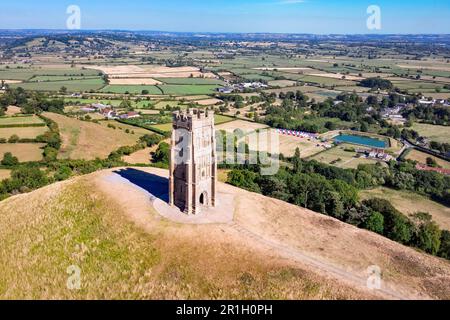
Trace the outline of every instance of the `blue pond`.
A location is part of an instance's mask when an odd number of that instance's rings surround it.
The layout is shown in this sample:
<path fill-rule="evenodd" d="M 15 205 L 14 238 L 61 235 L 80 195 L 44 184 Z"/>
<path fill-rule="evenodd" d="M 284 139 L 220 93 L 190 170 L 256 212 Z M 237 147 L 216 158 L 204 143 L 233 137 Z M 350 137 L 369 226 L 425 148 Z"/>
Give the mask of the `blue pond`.
<path fill-rule="evenodd" d="M 343 134 L 334 138 L 335 141 L 343 143 L 347 143 L 354 144 L 371 147 L 374 148 L 386 148 L 388 144 L 384 141 L 378 139 L 367 137 L 355 135 L 351 135 Z"/>

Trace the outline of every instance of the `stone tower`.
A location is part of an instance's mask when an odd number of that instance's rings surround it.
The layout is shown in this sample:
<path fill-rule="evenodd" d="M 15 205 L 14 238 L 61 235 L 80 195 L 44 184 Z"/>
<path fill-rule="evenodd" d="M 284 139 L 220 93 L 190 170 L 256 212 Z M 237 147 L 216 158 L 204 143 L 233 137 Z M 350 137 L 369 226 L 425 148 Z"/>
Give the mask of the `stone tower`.
<path fill-rule="evenodd" d="M 210 111 L 192 110 L 185 112 L 177 112 L 173 114 L 173 128 L 171 144 L 170 161 L 169 194 L 169 201 L 171 206 L 176 206 L 182 211 L 187 214 L 199 214 L 202 210 L 202 208 L 215 207 L 216 203 L 216 181 L 217 177 L 216 146 L 214 119 L 214 112 Z"/>

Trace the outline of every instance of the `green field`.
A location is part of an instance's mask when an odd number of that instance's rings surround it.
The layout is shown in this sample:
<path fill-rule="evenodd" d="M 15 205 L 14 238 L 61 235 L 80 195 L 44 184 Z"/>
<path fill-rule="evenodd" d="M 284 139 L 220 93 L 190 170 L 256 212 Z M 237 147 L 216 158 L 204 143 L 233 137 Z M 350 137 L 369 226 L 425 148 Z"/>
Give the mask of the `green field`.
<path fill-rule="evenodd" d="M 426 137 L 430 139 L 432 141 L 434 141 L 442 143 L 450 143 L 450 127 L 448 126 L 443 126 L 427 124 L 418 123 L 414 123 L 412 129 L 418 132 L 420 136 Z"/>
<path fill-rule="evenodd" d="M 349 150 L 355 150 L 355 146 L 348 144 L 341 144 L 340 146 L 334 147 L 326 151 L 320 153 L 308 159 L 311 160 L 315 160 L 327 164 L 333 165 L 342 168 L 357 168 L 361 164 L 374 164 L 378 161 L 362 157 L 357 157 L 357 152 Z"/>
<path fill-rule="evenodd" d="M 46 76 L 35 76 L 26 82 L 46 82 L 63 81 L 82 80 L 97 79 L 100 77 L 96 76 L 50 76 L 44 75 Z"/>
<path fill-rule="evenodd" d="M 0 117 L 0 126 L 20 126 L 29 125 L 44 124 L 44 123 L 39 117 L 32 115 L 34 116 L 26 116 L 6 117 Z"/>
<path fill-rule="evenodd" d="M 400 191 L 387 188 L 377 188 L 377 189 L 362 191 L 360 195 L 362 199 L 379 198 L 385 199 L 391 202 L 396 209 L 405 214 L 413 214 L 417 212 L 426 212 L 432 215 L 433 219 L 444 229 L 450 230 L 450 209 L 443 205 L 433 201 L 428 198 L 413 192 L 405 191 Z"/>
<path fill-rule="evenodd" d="M 59 91 L 62 87 L 66 87 L 68 92 L 81 92 L 85 91 L 98 90 L 104 86 L 103 79 L 99 78 L 90 78 L 92 79 L 76 80 L 55 81 L 41 82 L 28 82 L 13 84 L 9 86 L 13 88 L 21 87 L 26 90 L 45 91 Z"/>
<path fill-rule="evenodd" d="M 211 94 L 215 92 L 218 87 L 217 85 L 159 85 L 158 87 L 162 90 L 164 94 L 169 95 L 194 95 Z"/>
<path fill-rule="evenodd" d="M 124 94 L 128 92 L 128 93 L 133 94 L 141 94 L 143 90 L 148 90 L 149 94 L 156 95 L 160 95 L 164 93 L 156 86 L 142 85 L 108 85 L 101 90 L 101 92 L 110 93 Z"/>
<path fill-rule="evenodd" d="M 181 102 L 179 101 L 159 101 L 154 105 L 156 109 L 163 109 L 167 106 L 174 107 L 181 106 Z"/>
<path fill-rule="evenodd" d="M 163 83 L 173 85 L 220 85 L 224 84 L 224 82 L 218 79 L 200 78 L 159 78 L 155 80 L 157 80 Z"/>
<path fill-rule="evenodd" d="M 0 79 L 7 80 L 28 80 L 35 76 L 98 76 L 99 71 L 95 70 L 74 68 L 65 68 L 57 69 L 47 68 L 12 68 L 8 69 L 4 68 L 0 68 Z"/>

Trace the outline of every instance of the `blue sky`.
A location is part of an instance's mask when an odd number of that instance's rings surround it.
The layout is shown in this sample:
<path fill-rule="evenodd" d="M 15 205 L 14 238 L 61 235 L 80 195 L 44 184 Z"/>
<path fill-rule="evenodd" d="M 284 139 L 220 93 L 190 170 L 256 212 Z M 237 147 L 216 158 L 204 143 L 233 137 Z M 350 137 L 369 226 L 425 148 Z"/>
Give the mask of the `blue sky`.
<path fill-rule="evenodd" d="M 81 29 L 111 29 L 216 32 L 252 32 L 338 34 L 400 33 L 450 33 L 450 0 L 430 0 L 426 1 L 410 0 L 240 0 L 111 0 L 39 0 L 0 0 L 0 29 L 31 29 L 36 28 L 65 29 L 67 17 L 66 10 L 69 5 L 78 5 L 81 10 Z M 366 29 L 366 21 L 369 16 L 366 12 L 368 5 L 378 5 L 381 9 L 381 30 L 375 31 Z"/>

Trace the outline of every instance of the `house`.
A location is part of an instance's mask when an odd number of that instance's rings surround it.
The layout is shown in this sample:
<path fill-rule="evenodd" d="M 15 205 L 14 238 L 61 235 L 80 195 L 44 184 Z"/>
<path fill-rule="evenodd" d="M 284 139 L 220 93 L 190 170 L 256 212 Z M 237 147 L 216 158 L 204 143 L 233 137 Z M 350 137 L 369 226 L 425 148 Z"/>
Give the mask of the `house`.
<path fill-rule="evenodd" d="M 426 106 L 431 106 L 435 104 L 436 102 L 436 100 L 429 100 L 423 97 L 417 102 L 421 105 Z"/>
<path fill-rule="evenodd" d="M 129 119 L 136 118 L 140 117 L 139 113 L 135 112 L 129 112 L 125 114 L 122 114 L 118 117 L 121 119 Z"/>
<path fill-rule="evenodd" d="M 229 87 L 222 87 L 217 89 L 219 93 L 228 94 L 232 93 L 234 91 L 233 88 Z"/>
<path fill-rule="evenodd" d="M 99 103 L 94 103 L 90 106 L 92 106 L 92 108 L 99 110 L 109 109 L 112 108 L 108 105 L 106 105 Z"/>
<path fill-rule="evenodd" d="M 116 119 L 118 117 L 117 113 L 113 110 L 109 108 L 108 108 L 101 110 L 99 113 L 105 117 L 105 118 L 112 119 Z"/>
<path fill-rule="evenodd" d="M 97 110 L 94 108 L 86 107 L 84 107 L 80 109 L 82 112 L 88 112 L 86 113 L 94 112 Z"/>

